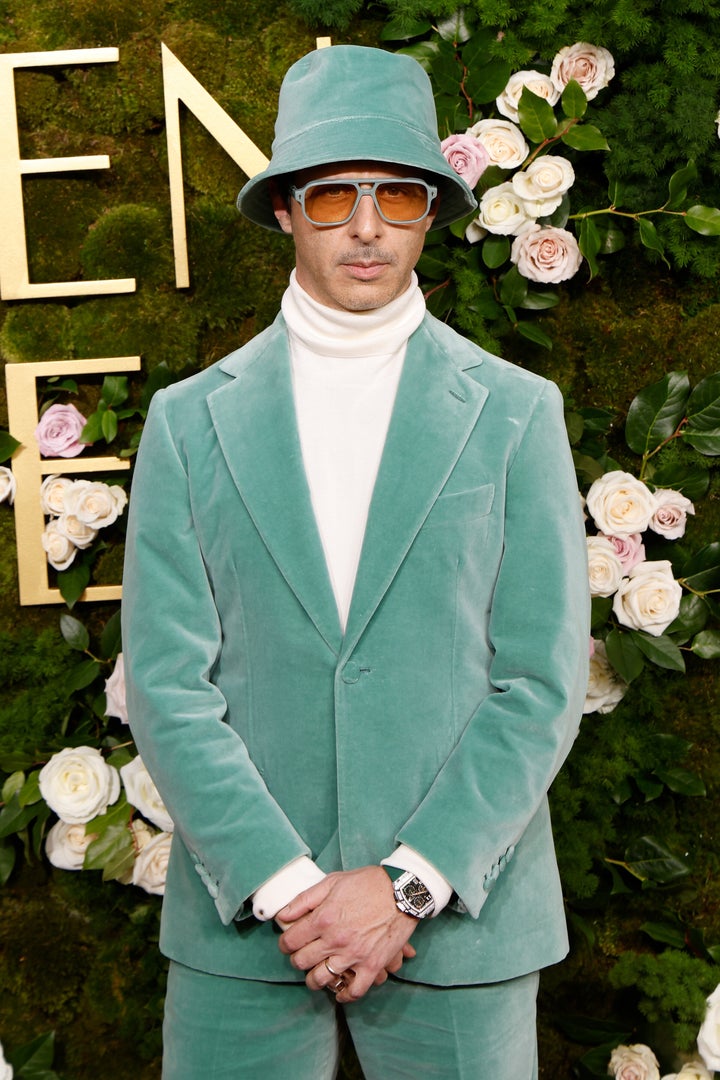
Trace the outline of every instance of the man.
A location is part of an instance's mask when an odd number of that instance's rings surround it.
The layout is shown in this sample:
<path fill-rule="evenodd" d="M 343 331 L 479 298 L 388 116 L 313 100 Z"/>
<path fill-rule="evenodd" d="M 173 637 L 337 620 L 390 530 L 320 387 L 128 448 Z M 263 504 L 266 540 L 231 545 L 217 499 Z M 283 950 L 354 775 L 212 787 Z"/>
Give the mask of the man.
<path fill-rule="evenodd" d="M 333 1077 L 337 1067 L 336 1009 L 342 1006 L 367 1080 L 421 1075 L 526 1080 L 536 1076 L 535 1005 L 539 968 L 563 957 L 567 942 L 545 793 L 574 739 L 585 693 L 588 630 L 585 544 L 558 389 L 470 344 L 427 314 L 413 271 L 427 230 L 464 216 L 474 207 L 473 195 L 441 155 L 430 82 L 415 60 L 373 49 L 335 46 L 300 59 L 283 81 L 272 161 L 239 193 L 238 208 L 256 223 L 293 236 L 297 263 L 277 321 L 248 345 L 189 380 L 154 396 L 133 481 L 123 612 L 128 705 L 137 745 L 176 823 L 163 910 L 161 946 L 170 959 L 163 1076 L 168 1080 Z"/>

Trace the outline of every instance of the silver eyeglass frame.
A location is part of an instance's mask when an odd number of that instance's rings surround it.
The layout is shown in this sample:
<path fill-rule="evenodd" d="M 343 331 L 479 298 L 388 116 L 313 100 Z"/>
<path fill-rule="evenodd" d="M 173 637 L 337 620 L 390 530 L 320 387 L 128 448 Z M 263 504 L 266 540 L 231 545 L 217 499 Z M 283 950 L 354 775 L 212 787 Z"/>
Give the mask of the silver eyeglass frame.
<path fill-rule="evenodd" d="M 438 194 L 438 188 L 419 177 L 385 177 L 379 178 L 313 180 L 300 187 L 292 185 L 288 189 L 290 194 L 299 204 L 306 220 L 317 228 L 333 227 L 345 224 L 351 220 L 357 210 L 361 198 L 368 195 L 372 198 L 375 208 L 382 220 L 391 225 L 408 225 L 422 221 L 427 217 Z M 409 183 L 421 185 L 427 193 L 427 203 L 425 211 L 419 217 L 400 221 L 387 218 L 379 205 L 376 192 L 380 184 Z M 315 186 L 354 186 L 356 191 L 355 201 L 349 214 L 341 220 L 330 222 L 319 222 L 311 218 L 305 206 L 305 196 L 308 189 Z"/>

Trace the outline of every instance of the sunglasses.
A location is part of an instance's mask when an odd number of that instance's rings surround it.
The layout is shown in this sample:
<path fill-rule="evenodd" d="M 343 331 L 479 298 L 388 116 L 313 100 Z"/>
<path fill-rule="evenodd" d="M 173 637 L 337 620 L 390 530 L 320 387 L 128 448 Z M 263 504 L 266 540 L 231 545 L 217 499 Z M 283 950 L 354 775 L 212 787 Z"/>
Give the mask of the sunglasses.
<path fill-rule="evenodd" d="M 312 181 L 301 187 L 290 186 L 290 193 L 300 205 L 306 219 L 312 224 L 320 227 L 342 225 L 352 218 L 362 197 L 370 196 L 380 217 L 389 224 L 411 224 L 423 220 L 430 211 L 431 205 L 438 193 L 437 188 L 418 178 L 394 179 L 345 179 Z"/>

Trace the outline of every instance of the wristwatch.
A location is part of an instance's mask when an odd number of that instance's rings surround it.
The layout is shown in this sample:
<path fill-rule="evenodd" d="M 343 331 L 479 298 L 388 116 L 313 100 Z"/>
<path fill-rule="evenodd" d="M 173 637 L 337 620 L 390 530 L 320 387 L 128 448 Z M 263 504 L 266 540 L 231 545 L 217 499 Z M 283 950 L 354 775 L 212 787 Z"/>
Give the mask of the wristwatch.
<path fill-rule="evenodd" d="M 435 904 L 432 895 L 420 879 L 414 875 L 410 871 L 406 871 L 394 881 L 393 886 L 396 906 L 404 913 L 420 919 L 430 916 L 434 912 Z"/>

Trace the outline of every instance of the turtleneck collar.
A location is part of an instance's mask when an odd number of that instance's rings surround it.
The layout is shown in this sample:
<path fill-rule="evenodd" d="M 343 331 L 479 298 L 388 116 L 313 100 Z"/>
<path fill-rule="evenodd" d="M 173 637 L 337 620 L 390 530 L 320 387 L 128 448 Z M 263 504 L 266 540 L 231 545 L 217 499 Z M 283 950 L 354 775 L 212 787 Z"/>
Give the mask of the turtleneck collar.
<path fill-rule="evenodd" d="M 425 301 L 414 273 L 409 287 L 405 292 L 383 307 L 363 312 L 352 312 L 330 308 L 314 300 L 297 282 L 295 269 L 281 303 L 282 312 L 291 335 L 314 354 L 342 358 L 384 356 L 397 352 L 421 323 L 425 314 Z"/>

